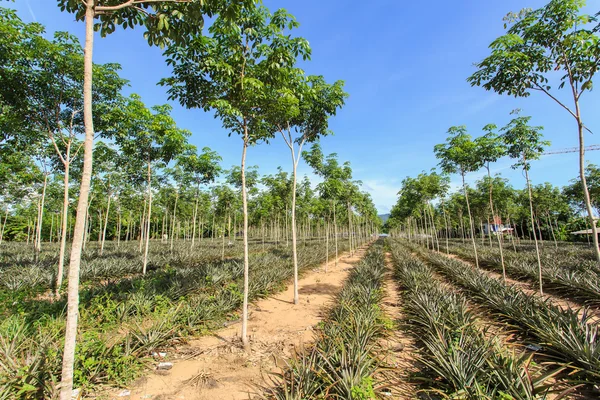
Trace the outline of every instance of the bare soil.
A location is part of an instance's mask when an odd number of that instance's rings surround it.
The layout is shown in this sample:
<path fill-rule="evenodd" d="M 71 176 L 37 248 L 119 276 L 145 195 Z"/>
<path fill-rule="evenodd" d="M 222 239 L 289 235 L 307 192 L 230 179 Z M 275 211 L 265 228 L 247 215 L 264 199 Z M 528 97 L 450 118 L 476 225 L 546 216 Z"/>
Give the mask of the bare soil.
<path fill-rule="evenodd" d="M 384 376 L 390 383 L 390 387 L 392 398 L 406 400 L 418 398 L 417 392 L 418 388 L 415 384 L 411 383 L 411 377 L 419 372 L 419 367 L 415 355 L 417 348 L 414 338 L 403 329 L 399 327 L 381 343 L 386 364 L 394 369 L 386 372 Z M 396 283 L 392 276 L 392 263 L 390 253 L 386 253 L 386 264 L 388 268 L 385 287 L 385 296 L 382 302 L 382 308 L 386 315 L 398 324 L 405 320 L 401 306 L 401 300 Z"/>
<path fill-rule="evenodd" d="M 235 323 L 209 335 L 190 341 L 187 346 L 180 348 L 172 358 L 163 361 L 173 362 L 173 367 L 167 371 L 156 370 L 132 384 L 129 396 L 117 390 L 107 398 L 143 399 L 236 400 L 256 398 L 262 387 L 269 383 L 268 375 L 285 367 L 285 362 L 313 340 L 313 327 L 324 318 L 328 306 L 336 293 L 340 290 L 349 271 L 364 255 L 366 247 L 362 247 L 351 258 L 348 253 L 340 255 L 337 266 L 334 259 L 330 261 L 325 274 L 325 265 L 307 273 L 299 281 L 300 304 L 293 305 L 293 283 L 287 286 L 286 290 L 274 296 L 260 300 L 250 305 L 249 331 L 251 346 L 251 354 L 246 353 L 240 345 L 241 322 Z"/>

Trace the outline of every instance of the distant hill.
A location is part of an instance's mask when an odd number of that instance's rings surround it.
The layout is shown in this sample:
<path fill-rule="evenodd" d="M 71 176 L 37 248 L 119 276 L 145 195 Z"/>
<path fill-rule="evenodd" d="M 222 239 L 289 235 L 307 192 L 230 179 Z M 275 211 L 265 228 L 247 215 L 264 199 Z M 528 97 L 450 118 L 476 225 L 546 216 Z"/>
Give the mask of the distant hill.
<path fill-rule="evenodd" d="M 388 214 L 383 214 L 379 215 L 379 218 L 381 218 L 384 224 L 385 223 L 386 223 L 390 216 L 389 212 Z"/>

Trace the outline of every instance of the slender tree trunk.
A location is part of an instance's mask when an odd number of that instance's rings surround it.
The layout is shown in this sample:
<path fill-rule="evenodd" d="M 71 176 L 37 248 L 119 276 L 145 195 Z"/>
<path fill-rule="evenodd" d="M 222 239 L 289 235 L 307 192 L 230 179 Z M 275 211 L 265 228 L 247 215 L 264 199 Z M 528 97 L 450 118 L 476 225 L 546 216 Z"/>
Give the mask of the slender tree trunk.
<path fill-rule="evenodd" d="M 543 295 L 542 271 L 541 259 L 538 245 L 538 241 L 534 230 L 534 237 L 536 252 L 538 267 L 538 272 L 539 286 L 540 294 Z M 534 228 L 534 216 L 533 209 L 532 192 L 528 172 L 528 168 L 524 167 L 529 197 L 530 213 L 531 223 Z M 524 160 L 526 166 L 526 161 L 524 158 Z"/>
<path fill-rule="evenodd" d="M 98 230 L 98 235 L 97 244 L 99 245 L 101 244 L 102 236 L 103 225 L 102 216 L 102 209 L 98 210 L 98 221 L 99 225 Z"/>
<path fill-rule="evenodd" d="M 176 213 L 179 194 L 179 189 L 177 189 L 174 205 L 173 212 L 171 228 L 171 232 L 170 249 L 171 253 L 173 251 L 175 234 L 176 218 Z"/>
<path fill-rule="evenodd" d="M 117 248 L 121 247 L 120 246 L 121 237 L 122 229 L 122 213 L 121 215 L 122 210 L 120 205 L 119 204 L 118 211 L 118 220 L 117 239 Z"/>
<path fill-rule="evenodd" d="M 329 217 L 327 218 L 325 235 L 326 239 L 326 257 L 325 272 L 326 274 L 328 270 L 329 258 L 329 239 L 330 231 L 329 226 L 330 222 L 329 221 Z"/>
<path fill-rule="evenodd" d="M 536 213 L 535 216 L 535 222 L 537 226 L 539 237 L 540 243 L 543 248 L 544 246 L 544 241 L 541 229 L 541 226 L 540 221 Z"/>
<path fill-rule="evenodd" d="M 350 255 L 352 258 L 353 254 L 353 250 L 352 229 L 352 215 L 351 206 L 350 202 L 347 203 L 348 215 L 348 235 L 349 243 Z"/>
<path fill-rule="evenodd" d="M 290 136 L 290 142 L 288 143 L 291 153 L 293 167 L 292 186 L 291 220 L 292 242 L 293 267 L 294 273 L 294 291 L 293 298 L 294 304 L 299 304 L 298 283 L 298 267 L 297 244 L 296 215 L 296 198 L 297 176 L 297 167 L 302 146 L 301 142 L 298 159 L 296 159 L 293 143 Z"/>
<path fill-rule="evenodd" d="M 224 260 L 225 256 L 225 221 L 223 218 L 223 226 L 222 243 L 222 261 Z"/>
<path fill-rule="evenodd" d="M 335 266 L 337 269 L 338 263 L 338 230 L 336 216 L 336 201 L 333 201 L 333 207 L 334 227 L 334 232 L 335 252 Z"/>
<path fill-rule="evenodd" d="M 429 215 L 430 217 L 431 227 L 433 234 L 432 242 L 435 239 L 435 243 L 438 253 L 440 250 L 438 236 L 434 218 L 433 208 L 429 202 L 427 202 L 427 206 Z"/>
<path fill-rule="evenodd" d="M 598 266 L 600 266 L 600 247 L 598 237 L 598 231 L 592 205 L 589 191 L 585 174 L 585 156 L 584 133 L 584 125 L 581 119 L 579 103 L 575 95 L 576 116 L 578 127 L 579 151 L 579 167 L 580 177 L 584 194 L 584 199 L 589 219 L 591 226 L 595 253 Z"/>
<path fill-rule="evenodd" d="M 145 239 L 145 244 L 143 264 L 143 274 L 145 275 L 147 270 L 147 266 L 149 246 L 150 233 L 151 219 L 152 199 L 151 180 L 151 164 L 148 160 L 147 170 L 148 178 L 147 184 L 148 186 L 147 190 L 148 200 L 148 205 L 146 218 Z"/>
<path fill-rule="evenodd" d="M 248 238 L 248 211 L 246 187 L 246 176 L 245 172 L 246 158 L 249 137 L 248 136 L 248 128 L 245 118 L 244 120 L 244 138 L 241 165 L 242 194 L 243 214 L 243 235 L 244 257 L 244 289 L 243 300 L 242 323 L 242 342 L 245 349 L 248 353 L 250 350 L 250 344 L 247 336 L 248 324 L 248 312 L 249 278 L 249 261 Z"/>
<path fill-rule="evenodd" d="M 200 226 L 199 239 L 201 243 L 203 241 L 204 233 L 204 216 L 200 217 Z"/>
<path fill-rule="evenodd" d="M 143 246 L 144 240 L 144 236 L 146 216 L 146 211 L 148 203 L 148 195 L 144 200 L 143 208 L 142 212 L 140 216 L 139 235 L 139 252 L 142 253 Z"/>
<path fill-rule="evenodd" d="M 69 198 L 69 182 L 70 164 L 66 162 L 65 167 L 63 184 L 64 186 L 61 228 L 61 241 L 60 245 L 58 265 L 55 288 L 55 294 L 58 298 L 62 285 L 63 277 L 64 261 L 66 249 L 67 221 Z M 67 149 L 67 157 L 70 157 L 69 150 L 69 146 Z"/>
<path fill-rule="evenodd" d="M 469 217 L 469 221 L 471 233 L 471 238 L 474 251 L 476 265 L 479 269 L 479 263 L 478 256 L 475 239 L 473 222 L 471 214 L 470 205 L 468 197 L 468 192 L 467 187 L 465 181 L 465 177 L 464 173 L 461 173 L 464 192 L 467 208 Z"/>
<path fill-rule="evenodd" d="M 193 248 L 195 244 L 196 230 L 196 222 L 198 213 L 199 193 L 200 188 L 198 183 L 195 201 L 195 203 L 193 215 L 193 222 L 191 244 L 191 248 Z"/>
<path fill-rule="evenodd" d="M 552 236 L 555 247 L 555 249 L 558 249 L 558 246 L 555 234 L 553 225 L 550 217 L 548 213 L 547 214 L 547 219 L 549 227 L 550 227 L 551 235 Z"/>
<path fill-rule="evenodd" d="M 446 251 L 448 255 L 449 253 L 449 238 L 448 240 L 449 233 L 447 217 L 443 200 L 442 200 L 441 204 L 444 217 L 445 227 L 446 235 L 445 233 Z"/>
<path fill-rule="evenodd" d="M 45 198 L 47 186 L 48 175 L 46 172 L 44 175 L 44 179 L 41 200 L 40 198 L 38 213 L 38 220 L 36 238 L 36 243 L 35 247 L 36 251 L 36 260 L 39 255 L 41 251 L 41 243 L 42 233 L 43 217 L 45 202 Z"/>
<path fill-rule="evenodd" d="M 51 225 L 49 237 L 49 243 L 53 243 L 53 239 L 54 223 L 54 219 L 55 213 L 51 213 Z"/>
<path fill-rule="evenodd" d="M 507 214 L 507 221 L 510 227 L 511 225 L 512 229 L 511 236 L 511 242 L 513 247 L 513 251 L 517 252 L 516 243 L 515 245 L 516 228 L 516 224 L 515 227 L 512 227 L 512 222 L 511 224 L 510 214 Z"/>
<path fill-rule="evenodd" d="M 100 252 L 100 256 L 104 255 L 103 254 L 104 247 L 106 238 L 106 233 L 108 221 L 111 202 L 111 198 L 112 196 L 110 192 L 108 194 L 107 207 L 104 224 L 102 234 L 101 247 Z"/>
<path fill-rule="evenodd" d="M 85 129 L 84 152 L 84 158 L 82 175 L 75 227 L 71 252 L 68 280 L 68 294 L 66 324 L 60 390 L 60 400 L 70 400 L 72 396 L 73 382 L 73 372 L 77 331 L 79 296 L 79 276 L 83 237 L 91 179 L 93 146 L 94 134 L 92 112 L 92 57 L 94 26 L 94 0 L 88 0 L 86 6 L 85 23 L 84 74 L 83 94 L 84 104 L 84 123 Z"/>
<path fill-rule="evenodd" d="M 3 221 L 2 228 L 0 231 L 0 244 L 1 244 L 3 240 L 3 236 L 5 231 L 5 228 L 7 220 L 9 210 L 7 205 L 5 212 L 4 220 Z"/>
<path fill-rule="evenodd" d="M 489 166 L 488 166 L 487 170 L 488 174 L 488 180 L 490 184 L 489 187 L 489 201 L 490 209 L 492 216 L 492 223 L 495 227 L 496 215 L 493 203 L 493 188 Z M 501 239 L 502 232 L 496 232 L 496 235 L 498 243 L 502 269 L 503 280 L 506 284 L 506 274 L 504 258 L 503 253 L 503 248 L 502 244 Z M 499 224 L 498 228 L 501 229 Z M 491 234 L 491 230 L 489 233 Z"/>

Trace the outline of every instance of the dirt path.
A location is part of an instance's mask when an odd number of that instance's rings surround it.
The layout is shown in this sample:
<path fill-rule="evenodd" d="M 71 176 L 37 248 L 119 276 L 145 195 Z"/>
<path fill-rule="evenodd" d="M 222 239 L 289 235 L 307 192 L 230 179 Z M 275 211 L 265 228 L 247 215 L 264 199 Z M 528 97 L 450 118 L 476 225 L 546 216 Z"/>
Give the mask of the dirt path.
<path fill-rule="evenodd" d="M 352 257 L 347 254 L 340 255 L 337 268 L 333 259 L 328 265 L 328 273 L 323 272 L 325 265 L 307 273 L 299 282 L 300 305 L 293 305 L 293 283 L 284 291 L 271 297 L 260 300 L 250 305 L 249 331 L 252 351 L 249 356 L 238 345 L 241 326 L 237 323 L 206 336 L 191 341 L 188 346 L 179 349 L 178 354 L 188 354 L 188 357 L 173 361 L 173 367 L 168 371 L 155 371 L 140 379 L 132 386 L 130 395 L 121 397 L 116 394 L 111 398 L 142 399 L 237 400 L 252 398 L 269 374 L 284 365 L 285 360 L 291 357 L 297 348 L 301 348 L 313 339 L 313 328 L 322 318 L 327 305 L 342 286 L 348 272 L 364 255 L 366 247 L 361 249 Z"/>
<path fill-rule="evenodd" d="M 417 398 L 417 386 L 410 382 L 411 376 L 419 371 L 414 356 L 416 349 L 415 339 L 400 327 L 395 329 L 392 335 L 383 341 L 382 346 L 386 355 L 385 362 L 394 368 L 387 376 L 394 384 L 392 385 L 392 398 L 406 400 Z M 385 287 L 385 296 L 382 302 L 382 308 L 387 316 L 397 323 L 404 321 L 404 317 L 401 307 L 401 299 L 397 289 L 397 285 L 392 275 L 393 267 L 390 253 L 386 253 L 386 264 L 388 268 Z"/>

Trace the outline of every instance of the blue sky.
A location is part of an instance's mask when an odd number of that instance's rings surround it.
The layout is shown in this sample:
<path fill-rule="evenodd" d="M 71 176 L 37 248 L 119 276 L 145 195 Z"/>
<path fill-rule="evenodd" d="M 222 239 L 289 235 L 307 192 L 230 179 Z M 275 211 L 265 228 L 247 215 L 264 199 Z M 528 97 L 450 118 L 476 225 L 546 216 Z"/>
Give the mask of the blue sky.
<path fill-rule="evenodd" d="M 295 33 L 308 39 L 313 51 L 312 61 L 302 64 L 307 73 L 324 75 L 328 81 L 344 80 L 349 97 L 346 105 L 330 123 L 335 135 L 322 140 L 323 151 L 338 153 L 340 161 L 351 161 L 355 178 L 363 181 L 365 189 L 371 193 L 380 212 L 387 212 L 394 203 L 403 178 L 435 167 L 437 163 L 432 151 L 434 145 L 445 140 L 447 129 L 453 125 L 466 125 L 473 136 L 479 136 L 483 126 L 491 122 L 503 127 L 510 119 L 509 112 L 520 107 L 524 115 L 532 115 L 532 124 L 545 126 L 544 136 L 552 142 L 552 150 L 577 146 L 576 124 L 568 114 L 549 99 L 538 93 L 524 99 L 502 96 L 468 84 L 465 79 L 475 70 L 472 64 L 487 56 L 489 43 L 504 32 L 502 19 L 507 12 L 527 7 L 535 8 L 545 5 L 543 0 L 480 0 L 409 2 L 394 0 L 373 0 L 368 2 L 333 0 L 264 0 L 269 9 L 285 8 L 295 16 L 302 25 Z M 155 85 L 161 78 L 170 75 L 160 50 L 148 47 L 141 30 L 118 31 L 107 38 L 96 37 L 94 59 L 96 63 L 116 62 L 122 65 L 122 76 L 131 81 L 127 93 L 137 92 L 148 105 L 167 103 L 165 89 Z M 221 153 L 226 167 L 240 163 L 241 139 L 229 137 L 212 115 L 198 110 L 187 110 L 174 103 L 173 114 L 180 126 L 193 132 L 191 142 L 199 147 L 207 146 Z M 48 32 L 65 29 L 83 39 L 83 24 L 75 21 L 71 14 L 61 13 L 54 0 L 18 0 L 14 3 L 3 2 L 2 6 L 15 7 L 24 21 L 37 21 L 46 26 Z M 576 153 L 545 156 L 533 165 L 530 177 L 534 183 L 550 182 L 556 185 L 565 185 L 578 174 Z M 279 139 L 268 145 L 260 145 L 251 149 L 248 155 L 249 165 L 259 165 L 262 174 L 274 173 L 278 165 L 290 171 L 291 159 L 283 141 Z M 600 94 L 597 90 L 585 94 L 582 100 L 582 111 L 588 127 L 598 134 L 586 136 L 587 144 L 600 144 L 600 114 L 598 108 Z M 495 171 L 510 179 L 515 188 L 525 186 L 521 172 L 510 170 L 510 160 L 502 159 L 493 167 Z M 600 163 L 600 152 L 590 152 L 585 156 L 589 162 Z M 299 174 L 310 174 L 310 168 L 301 164 Z M 484 172 L 468 177 L 471 182 L 482 176 Z M 597 2 L 589 2 L 593 7 L 588 12 L 597 12 Z M 559 93 L 559 97 L 568 99 L 566 90 Z M 458 186 L 459 177 L 453 177 L 453 185 Z"/>

